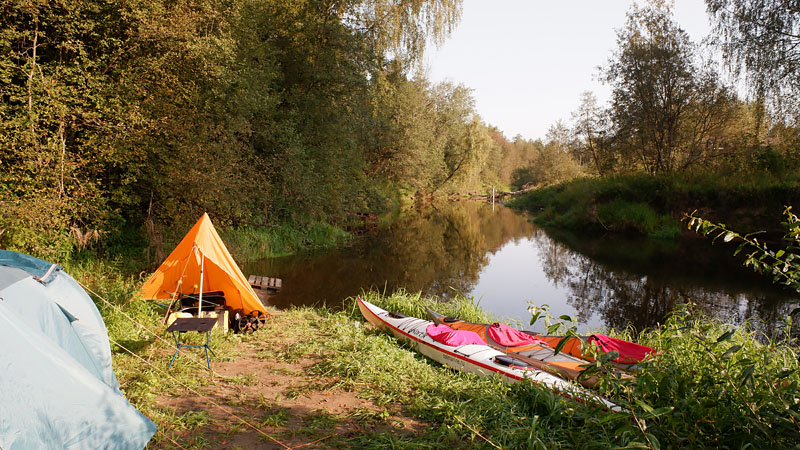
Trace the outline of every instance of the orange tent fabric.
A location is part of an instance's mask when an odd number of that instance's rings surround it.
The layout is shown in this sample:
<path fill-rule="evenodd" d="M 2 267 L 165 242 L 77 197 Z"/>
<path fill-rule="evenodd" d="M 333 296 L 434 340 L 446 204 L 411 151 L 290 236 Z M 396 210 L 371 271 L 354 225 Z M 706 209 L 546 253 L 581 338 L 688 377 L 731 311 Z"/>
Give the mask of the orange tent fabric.
<path fill-rule="evenodd" d="M 246 314 L 256 310 L 268 314 L 266 309 L 257 296 L 228 251 L 215 229 L 208 215 L 204 214 L 156 271 L 144 284 L 139 292 L 143 299 L 174 299 L 175 293 L 190 294 L 198 294 L 200 290 L 201 263 L 203 258 L 203 292 L 224 291 L 226 305 L 232 309 L 241 309 Z"/>

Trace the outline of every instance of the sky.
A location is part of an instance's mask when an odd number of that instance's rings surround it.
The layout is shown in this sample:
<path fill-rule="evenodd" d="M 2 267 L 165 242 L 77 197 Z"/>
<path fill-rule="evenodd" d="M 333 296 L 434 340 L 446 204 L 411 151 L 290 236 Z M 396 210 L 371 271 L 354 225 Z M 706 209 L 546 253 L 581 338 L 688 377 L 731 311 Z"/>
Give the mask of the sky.
<path fill-rule="evenodd" d="M 581 92 L 593 91 L 601 105 L 610 98 L 610 89 L 598 81 L 598 66 L 606 64 L 616 46 L 616 30 L 624 26 L 627 12 L 632 4 L 631 0 L 464 0 L 462 18 L 457 27 L 442 46 L 429 48 L 425 61 L 428 78 L 434 82 L 449 81 L 472 88 L 477 111 L 485 123 L 496 126 L 509 138 L 519 135 L 526 139 L 545 138 L 548 129 L 559 120 L 569 123 L 571 112 L 578 108 Z M 704 2 L 700 0 L 675 0 L 674 19 L 688 33 L 694 42 L 702 40 L 710 31 Z"/>

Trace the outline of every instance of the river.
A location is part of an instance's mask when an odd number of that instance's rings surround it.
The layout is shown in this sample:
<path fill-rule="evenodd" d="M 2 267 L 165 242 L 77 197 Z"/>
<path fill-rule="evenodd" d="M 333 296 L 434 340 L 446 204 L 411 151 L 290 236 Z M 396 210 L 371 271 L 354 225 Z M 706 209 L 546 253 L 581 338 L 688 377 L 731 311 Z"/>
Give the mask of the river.
<path fill-rule="evenodd" d="M 500 317 L 526 326 L 529 322 L 528 304 L 549 305 L 552 316 L 568 315 L 578 318 L 581 332 L 609 327 L 623 328 L 629 325 L 637 329 L 656 326 L 679 304 L 690 302 L 704 314 L 739 323 L 747 319 L 757 320 L 769 327 L 798 303 L 796 295 L 746 268 L 731 255 L 732 249 L 698 237 L 672 242 L 618 235 L 584 235 L 551 230 L 547 232 L 533 224 L 527 215 L 504 207 L 475 202 L 459 202 L 406 213 L 355 238 L 348 246 L 333 250 L 304 252 L 290 256 L 252 261 L 244 266 L 245 273 L 282 278 L 283 290 L 269 298 L 270 305 L 281 308 L 297 305 L 327 305 L 336 309 L 344 299 L 370 289 L 392 292 L 398 289 L 439 297 L 445 301 L 457 293 L 471 296 L 485 309 Z"/>

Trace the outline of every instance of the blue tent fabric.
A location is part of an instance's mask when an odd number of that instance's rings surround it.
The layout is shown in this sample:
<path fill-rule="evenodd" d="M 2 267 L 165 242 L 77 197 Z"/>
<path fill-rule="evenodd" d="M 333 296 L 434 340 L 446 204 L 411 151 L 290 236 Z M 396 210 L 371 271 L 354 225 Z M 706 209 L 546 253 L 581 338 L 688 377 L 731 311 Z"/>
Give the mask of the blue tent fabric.
<path fill-rule="evenodd" d="M 5 266 L 19 268 L 41 279 L 46 274 L 53 264 L 32 256 L 8 250 L 0 250 L 0 265 Z"/>
<path fill-rule="evenodd" d="M 46 284 L 39 278 L 49 271 L 53 264 L 14 252 L 0 251 L 0 375 L 0 449 L 77 448 L 142 449 L 156 431 L 155 425 L 125 400 L 113 371 L 108 336 L 103 320 L 91 299 L 75 280 L 58 267 L 49 274 Z"/>

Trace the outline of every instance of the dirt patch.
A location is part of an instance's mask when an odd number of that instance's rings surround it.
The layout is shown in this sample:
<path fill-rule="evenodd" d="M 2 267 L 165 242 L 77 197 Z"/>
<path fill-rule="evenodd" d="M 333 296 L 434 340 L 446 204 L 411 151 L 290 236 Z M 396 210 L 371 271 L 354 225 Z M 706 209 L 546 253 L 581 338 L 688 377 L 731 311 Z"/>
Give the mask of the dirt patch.
<path fill-rule="evenodd" d="M 212 361 L 213 374 L 198 372 L 198 376 L 210 377 L 210 382 L 196 389 L 199 395 L 183 390 L 176 396 L 159 395 L 154 402 L 163 410 L 183 418 L 180 422 L 186 424 L 187 430 L 161 430 L 184 448 L 242 449 L 328 448 L 347 446 L 346 439 L 361 433 L 386 431 L 399 434 L 419 433 L 424 427 L 422 423 L 381 406 L 337 386 L 338 379 L 316 375 L 310 369 L 320 361 L 305 357 L 285 357 L 287 350 L 297 338 L 275 334 L 257 342 L 253 341 L 237 344 L 235 352 L 239 355 L 228 361 Z M 174 444 L 163 438 L 150 443 L 152 448 L 175 448 Z M 274 352 L 261 352 L 266 348 L 276 349 Z"/>

